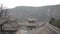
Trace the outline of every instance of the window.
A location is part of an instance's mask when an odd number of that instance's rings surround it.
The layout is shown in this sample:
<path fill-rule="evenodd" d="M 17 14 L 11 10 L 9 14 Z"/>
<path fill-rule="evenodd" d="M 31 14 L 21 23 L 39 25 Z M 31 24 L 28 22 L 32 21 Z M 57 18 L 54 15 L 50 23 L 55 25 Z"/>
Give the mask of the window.
<path fill-rule="evenodd" d="M 30 23 L 34 23 L 36 21 L 27 21 Z"/>
<path fill-rule="evenodd" d="M 3 34 L 8 34 L 8 32 L 3 32 Z"/>
<path fill-rule="evenodd" d="M 28 29 L 33 30 L 31 29 L 36 28 L 36 26 L 27 26 Z"/>
<path fill-rule="evenodd" d="M 9 34 L 14 34 L 14 32 L 9 32 Z"/>
<path fill-rule="evenodd" d="M 3 30 L 2 33 L 5 34 L 15 34 L 16 31 L 8 30 Z"/>

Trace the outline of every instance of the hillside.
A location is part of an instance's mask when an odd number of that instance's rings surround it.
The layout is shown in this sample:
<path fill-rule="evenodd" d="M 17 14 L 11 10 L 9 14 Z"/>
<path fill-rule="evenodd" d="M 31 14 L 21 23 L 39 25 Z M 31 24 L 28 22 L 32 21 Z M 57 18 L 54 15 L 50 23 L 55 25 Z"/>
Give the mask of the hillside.
<path fill-rule="evenodd" d="M 19 6 L 9 10 L 9 12 L 19 19 L 20 21 L 21 22 L 25 20 L 27 18 L 32 16 L 33 17 L 37 18 L 39 22 L 40 21 L 46 21 L 47 18 L 48 20 L 47 21 L 52 17 L 56 17 L 54 18 L 59 19 L 60 17 L 60 5 L 53 5 L 49 6 L 37 7 L 25 6 Z"/>

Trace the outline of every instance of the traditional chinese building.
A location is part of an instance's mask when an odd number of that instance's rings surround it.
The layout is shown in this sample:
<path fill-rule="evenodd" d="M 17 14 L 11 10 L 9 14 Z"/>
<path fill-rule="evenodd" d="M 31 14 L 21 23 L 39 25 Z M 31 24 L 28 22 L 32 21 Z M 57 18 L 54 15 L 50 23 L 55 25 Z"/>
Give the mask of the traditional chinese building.
<path fill-rule="evenodd" d="M 3 17 L 0 17 L 0 32 L 2 32 L 3 28 L 3 26 L 6 22 L 7 24 L 7 19 Z"/>
<path fill-rule="evenodd" d="M 33 30 L 34 30 L 40 27 L 41 24 L 37 22 L 37 19 L 33 18 L 29 18 L 25 20 L 27 22 L 21 23 L 17 23 L 21 26 L 20 27 L 17 32 L 19 32 L 16 34 L 21 34 L 26 33 L 26 34 Z"/>

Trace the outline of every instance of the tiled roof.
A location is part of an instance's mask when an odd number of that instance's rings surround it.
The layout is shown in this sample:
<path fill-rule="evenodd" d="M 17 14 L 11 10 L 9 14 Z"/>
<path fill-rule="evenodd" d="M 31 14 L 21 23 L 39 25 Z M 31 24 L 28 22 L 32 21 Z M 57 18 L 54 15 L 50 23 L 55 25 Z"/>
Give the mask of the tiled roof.
<path fill-rule="evenodd" d="M 7 21 L 7 18 L 1 17 L 0 18 L 0 24 L 1 24 L 6 21 Z"/>
<path fill-rule="evenodd" d="M 25 22 L 27 23 L 17 23 L 20 25 L 31 26 L 39 26 L 45 23 L 35 22 L 37 23 L 29 23 Z"/>
<path fill-rule="evenodd" d="M 10 24 L 4 24 L 3 28 L 5 29 L 3 30 L 16 30 L 16 28 L 15 28 Z"/>

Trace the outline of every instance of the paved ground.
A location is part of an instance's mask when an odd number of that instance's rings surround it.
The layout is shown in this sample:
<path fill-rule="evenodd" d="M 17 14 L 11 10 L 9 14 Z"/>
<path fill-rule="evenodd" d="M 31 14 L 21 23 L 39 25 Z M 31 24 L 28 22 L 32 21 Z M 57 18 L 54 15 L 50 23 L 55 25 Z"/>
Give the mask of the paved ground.
<path fill-rule="evenodd" d="M 37 31 L 35 31 L 30 34 L 54 34 L 54 32 L 50 30 L 47 26 L 45 26 L 41 27 L 42 28 L 35 30 Z"/>

